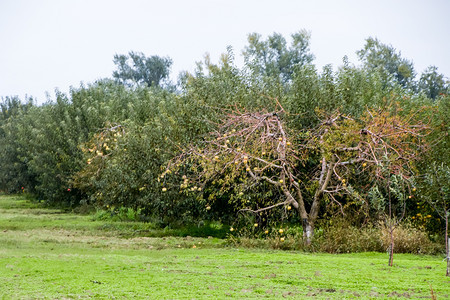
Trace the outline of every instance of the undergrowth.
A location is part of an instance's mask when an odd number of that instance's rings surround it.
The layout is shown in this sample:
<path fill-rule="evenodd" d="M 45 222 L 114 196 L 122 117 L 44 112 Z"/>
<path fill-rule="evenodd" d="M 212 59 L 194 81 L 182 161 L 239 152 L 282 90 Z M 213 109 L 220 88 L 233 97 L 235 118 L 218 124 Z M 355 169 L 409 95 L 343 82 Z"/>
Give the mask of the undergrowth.
<path fill-rule="evenodd" d="M 368 224 L 362 227 L 357 227 L 350 224 L 347 220 L 341 219 L 336 219 L 326 223 L 315 229 L 315 235 L 311 245 L 305 245 L 301 226 L 278 226 L 270 228 L 260 228 L 249 225 L 245 228 L 234 228 L 229 234 L 228 239 L 229 243 L 238 246 L 253 248 L 261 248 L 310 251 L 316 252 L 335 253 L 374 252 L 386 252 L 390 244 L 388 228 L 382 223 L 376 224 Z M 394 251 L 398 253 L 427 254 L 435 255 L 444 253 L 444 243 L 433 241 L 429 238 L 427 232 L 414 227 L 408 223 L 401 223 L 394 231 L 395 246 Z"/>

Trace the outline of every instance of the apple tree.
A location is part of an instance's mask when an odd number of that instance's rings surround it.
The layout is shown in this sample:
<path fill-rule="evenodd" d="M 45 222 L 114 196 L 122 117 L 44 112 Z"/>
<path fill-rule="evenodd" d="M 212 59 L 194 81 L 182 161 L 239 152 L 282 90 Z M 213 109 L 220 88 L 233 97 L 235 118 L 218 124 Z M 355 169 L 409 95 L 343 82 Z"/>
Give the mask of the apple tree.
<path fill-rule="evenodd" d="M 389 160 L 392 170 L 407 180 L 412 172 L 412 164 L 421 148 L 419 141 L 422 133 L 427 127 L 423 124 L 410 124 L 412 118 L 403 118 L 387 110 L 369 111 L 358 120 L 337 112 L 328 115 L 322 112 L 317 112 L 321 119 L 320 124 L 312 129 L 300 131 L 290 129 L 284 109 L 280 105 L 278 110 L 271 112 L 265 111 L 249 112 L 244 109 L 234 108 L 227 112 L 215 131 L 209 133 L 199 145 L 191 145 L 169 163 L 162 177 L 171 174 L 183 175 L 183 180 L 179 186 L 180 190 L 201 191 L 209 185 L 215 186 L 217 194 L 232 190 L 236 194 L 229 199 L 230 205 L 240 204 L 242 210 L 259 213 L 278 207 L 294 208 L 300 217 L 306 244 L 310 243 L 314 233 L 314 227 L 322 204 L 332 202 L 344 212 L 342 202 L 345 196 L 350 196 L 362 205 L 367 205 L 365 198 L 368 188 L 359 179 L 364 176 L 368 178 L 366 182 L 374 183 L 388 180 L 381 171 L 385 160 Z M 253 200 L 257 203 L 239 202 L 239 196 L 249 192 L 260 183 L 265 183 L 282 193 L 283 197 L 271 202 L 264 199 Z M 215 195 L 210 195 L 208 201 L 213 202 Z"/>

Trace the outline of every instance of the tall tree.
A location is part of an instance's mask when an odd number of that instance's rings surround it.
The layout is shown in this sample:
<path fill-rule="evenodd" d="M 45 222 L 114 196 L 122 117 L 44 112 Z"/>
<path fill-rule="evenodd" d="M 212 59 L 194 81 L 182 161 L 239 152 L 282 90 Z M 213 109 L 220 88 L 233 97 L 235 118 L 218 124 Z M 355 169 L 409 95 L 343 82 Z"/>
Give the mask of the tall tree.
<path fill-rule="evenodd" d="M 310 33 L 304 30 L 291 35 L 292 39 L 290 47 L 287 46 L 287 41 L 281 34 L 275 33 L 263 41 L 261 34 L 253 33 L 248 36 L 248 43 L 243 52 L 244 58 L 247 64 L 255 73 L 265 76 L 279 78 L 284 82 L 288 82 L 292 77 L 294 72 L 297 67 L 309 64 L 313 61 L 314 57 L 310 52 L 309 44 L 310 42 Z"/>
<path fill-rule="evenodd" d="M 422 74 L 419 81 L 418 85 L 420 90 L 424 92 L 428 97 L 432 99 L 436 99 L 439 95 L 448 94 L 450 87 L 449 81 L 446 81 L 444 75 L 437 72 L 438 68 L 434 66 L 429 66 Z"/>
<path fill-rule="evenodd" d="M 27 164 L 26 154 L 22 146 L 20 145 L 18 132 L 22 124 L 19 124 L 24 116 L 26 116 L 30 110 L 34 108 L 33 98 L 28 98 L 23 104 L 18 97 L 7 97 L 1 100 L 0 105 L 0 191 L 9 192 L 17 192 L 22 188 L 26 188 L 27 192 L 34 186 L 34 177 Z"/>
<path fill-rule="evenodd" d="M 393 78 L 394 82 L 398 83 L 403 87 L 408 88 L 412 87 L 415 74 L 414 66 L 412 61 L 401 57 L 401 53 L 396 51 L 396 49 L 390 45 L 383 44 L 378 39 L 370 37 L 366 41 L 364 48 L 358 51 L 357 54 L 364 66 L 370 70 L 379 71 L 383 76 L 386 84 Z"/>
<path fill-rule="evenodd" d="M 170 73 L 170 68 L 172 64 L 172 60 L 168 57 L 153 56 L 147 57 L 142 53 L 138 52 L 129 52 L 129 55 L 115 55 L 113 61 L 117 68 L 117 70 L 113 72 L 113 77 L 120 82 L 124 84 L 134 85 L 161 86 L 163 80 L 167 79 Z"/>

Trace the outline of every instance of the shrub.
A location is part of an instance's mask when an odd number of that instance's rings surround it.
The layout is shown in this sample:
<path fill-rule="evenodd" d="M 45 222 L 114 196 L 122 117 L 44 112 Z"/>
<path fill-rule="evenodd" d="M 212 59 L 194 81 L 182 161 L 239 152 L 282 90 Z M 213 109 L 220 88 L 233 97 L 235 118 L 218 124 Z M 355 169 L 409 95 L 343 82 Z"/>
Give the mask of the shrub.
<path fill-rule="evenodd" d="M 365 252 L 385 252 L 390 245 L 388 228 L 382 224 L 373 224 L 369 223 L 361 227 L 353 226 L 349 220 L 341 218 L 336 218 L 323 223 L 316 229 L 316 233 L 311 245 L 306 247 L 303 241 L 302 229 L 297 226 L 291 226 L 285 225 L 264 229 L 256 230 L 249 225 L 243 228 L 233 228 L 233 232 L 229 232 L 228 241 L 232 245 L 251 248 L 258 248 L 311 251 L 315 252 L 338 253 Z M 395 247 L 394 252 L 399 253 L 430 254 L 436 254 L 443 253 L 444 249 L 441 243 L 431 241 L 426 232 L 418 229 L 412 226 L 408 223 L 402 223 L 394 230 Z M 283 228 L 282 234 L 278 229 Z M 270 231 L 265 234 L 266 230 Z"/>
<path fill-rule="evenodd" d="M 394 251 L 398 253 L 430 254 L 437 254 L 443 252 L 442 244 L 437 243 L 430 240 L 428 233 L 424 230 L 413 227 L 410 223 L 402 223 L 393 231 L 394 237 Z M 389 228 L 382 224 L 380 228 L 381 239 L 383 244 L 383 248 L 385 249 L 389 248 L 390 240 Z"/>
<path fill-rule="evenodd" d="M 326 225 L 323 226 L 323 234 L 316 237 L 314 244 L 317 251 L 332 253 L 341 253 L 358 252 L 375 251 L 380 252 L 384 251 L 386 247 L 383 248 L 383 244 L 381 238 L 379 228 L 371 224 L 368 224 L 359 228 L 353 225 L 347 220 L 340 218 L 332 220 Z"/>

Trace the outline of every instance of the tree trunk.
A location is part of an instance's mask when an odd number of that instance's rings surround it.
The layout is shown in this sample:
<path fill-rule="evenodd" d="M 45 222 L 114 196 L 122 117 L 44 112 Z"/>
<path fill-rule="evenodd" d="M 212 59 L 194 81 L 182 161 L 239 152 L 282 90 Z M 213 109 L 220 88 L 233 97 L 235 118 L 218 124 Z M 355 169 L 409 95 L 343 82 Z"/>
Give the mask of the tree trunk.
<path fill-rule="evenodd" d="M 445 223 L 446 228 L 445 232 L 446 250 L 446 255 L 447 265 L 446 276 L 450 276 L 450 239 L 448 236 L 448 213 L 449 212 L 445 211 L 445 219 L 446 225 Z"/>
<path fill-rule="evenodd" d="M 288 189 L 284 186 L 282 189 L 285 195 L 290 202 L 298 212 L 302 220 L 303 233 L 303 237 L 305 245 L 310 246 L 311 242 L 314 235 L 314 220 L 316 220 L 318 213 L 318 204 L 314 202 L 312 206 L 311 212 L 308 214 L 306 210 L 301 192 L 297 184 L 296 188 L 297 192 L 297 199 L 295 199 Z"/>
<path fill-rule="evenodd" d="M 305 219 L 302 219 L 303 233 L 303 237 L 306 245 L 310 246 L 313 237 L 314 235 L 314 228 L 313 223 L 309 222 L 307 218 L 303 218 Z"/>
<path fill-rule="evenodd" d="M 394 247 L 394 238 L 393 233 L 394 229 L 392 228 L 390 228 L 390 239 L 389 256 L 389 263 L 388 265 L 392 267 L 393 265 Z"/>
<path fill-rule="evenodd" d="M 447 265 L 446 276 L 450 276 L 450 252 L 448 249 L 447 251 L 447 255 L 446 259 L 447 261 Z M 447 237 L 447 244 L 450 244 L 450 238 Z"/>

